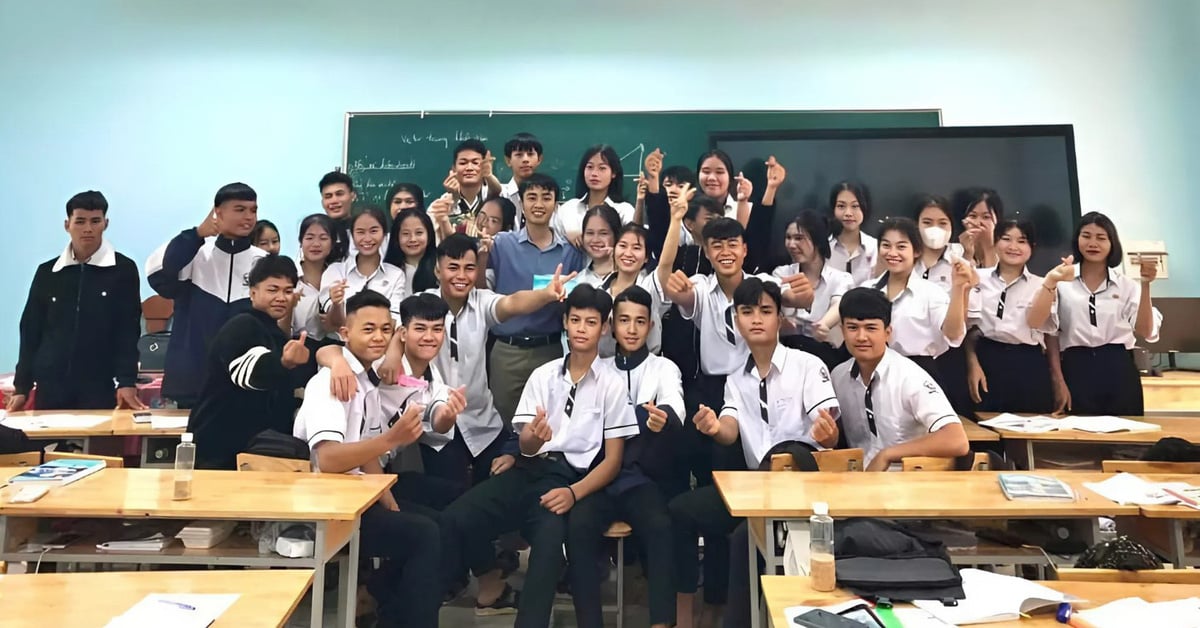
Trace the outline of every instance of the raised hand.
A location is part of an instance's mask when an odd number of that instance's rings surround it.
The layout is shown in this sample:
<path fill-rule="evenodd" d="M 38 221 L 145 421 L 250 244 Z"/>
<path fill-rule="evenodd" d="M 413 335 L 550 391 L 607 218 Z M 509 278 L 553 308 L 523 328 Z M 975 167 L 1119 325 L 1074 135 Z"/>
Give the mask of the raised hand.
<path fill-rule="evenodd" d="M 457 417 L 460 413 L 464 411 L 467 405 L 467 401 L 465 396 L 466 386 L 460 386 L 456 388 L 451 388 L 448 392 L 448 397 L 446 402 L 442 407 L 442 412 L 451 414 L 453 416 Z"/>
<path fill-rule="evenodd" d="M 767 188 L 772 189 L 777 189 L 783 183 L 786 178 L 786 169 L 776 161 L 776 159 L 772 154 L 766 162 L 767 172 Z M 741 199 L 739 192 L 739 201 Z"/>
<path fill-rule="evenodd" d="M 1073 280 L 1075 277 L 1075 268 L 1073 255 L 1069 255 L 1061 259 L 1061 263 L 1046 274 L 1046 279 L 1052 281 L 1056 284 L 1060 282 Z"/>
<path fill-rule="evenodd" d="M 688 276 L 680 270 L 676 270 L 668 277 L 667 290 L 672 293 L 676 294 L 680 297 L 685 300 L 690 297 L 695 287 Z"/>
<path fill-rule="evenodd" d="M 1140 275 L 1142 284 L 1149 284 L 1157 278 L 1158 268 L 1157 260 L 1154 258 L 1143 257 L 1139 259 Z"/>
<path fill-rule="evenodd" d="M 451 194 L 457 197 L 461 194 L 461 187 L 456 174 L 452 168 L 443 182 L 443 186 L 447 193 Z"/>
<path fill-rule="evenodd" d="M 493 244 L 494 236 L 489 233 L 481 233 L 479 236 L 478 249 L 480 254 L 489 253 Z"/>
<path fill-rule="evenodd" d="M 658 408 L 652 401 L 641 406 L 648 411 L 647 422 L 647 426 L 653 433 L 661 432 L 665 426 L 668 419 L 666 412 Z"/>
<path fill-rule="evenodd" d="M 753 185 L 751 181 L 744 177 L 743 173 L 739 172 L 735 179 L 736 185 L 736 200 L 739 202 L 747 201 L 753 192 Z"/>
<path fill-rule="evenodd" d="M 684 182 L 679 187 L 679 193 L 669 201 L 672 221 L 682 222 L 687 213 L 689 202 L 694 198 L 695 192 L 690 183 Z"/>
<path fill-rule="evenodd" d="M 781 279 L 783 284 L 787 286 L 789 291 L 798 296 L 799 299 L 805 302 L 810 302 L 814 294 L 814 289 L 806 274 L 802 272 Z"/>
<path fill-rule="evenodd" d="M 698 431 L 708 436 L 713 437 L 719 432 L 720 426 L 720 422 L 714 411 L 710 408 L 704 405 L 700 405 L 698 412 L 693 416 L 693 421 Z"/>
<path fill-rule="evenodd" d="M 557 266 L 550 282 L 545 289 L 554 296 L 555 300 L 560 302 L 565 300 L 568 295 L 565 286 L 577 276 L 579 272 L 573 272 L 564 277 L 562 275 L 562 265 L 560 262 Z"/>
<path fill-rule="evenodd" d="M 656 182 L 659 181 L 663 165 L 663 159 L 665 155 L 659 148 L 656 148 L 646 156 L 644 162 L 644 172 L 645 178 Z"/>
<path fill-rule="evenodd" d="M 548 422 L 546 411 L 541 407 L 537 407 L 534 420 L 524 429 L 531 430 L 531 436 L 539 442 L 539 447 L 550 441 L 553 437 L 553 432 L 551 427 Z"/>
<path fill-rule="evenodd" d="M 216 212 L 215 208 L 210 210 L 203 221 L 196 227 L 198 234 L 201 238 L 206 238 L 215 236 L 219 234 Z"/>
<path fill-rule="evenodd" d="M 836 421 L 829 410 L 825 408 L 818 409 L 818 416 L 814 419 L 811 434 L 812 438 L 817 442 L 827 447 L 832 447 L 838 440 L 839 432 Z"/>
<path fill-rule="evenodd" d="M 427 213 L 432 221 L 437 224 L 448 218 L 450 214 L 454 201 L 454 196 L 450 193 L 444 193 L 429 206 Z"/>
<path fill-rule="evenodd" d="M 955 288 L 962 288 L 971 286 L 976 281 L 975 276 L 975 272 L 971 264 L 962 259 L 955 259 L 952 268 L 952 286 Z"/>
<path fill-rule="evenodd" d="M 647 180 L 644 172 L 638 175 L 636 182 L 636 201 L 642 201 L 645 199 L 647 192 Z"/>
<path fill-rule="evenodd" d="M 489 149 L 485 155 L 481 171 L 482 178 L 487 179 L 494 176 L 494 166 L 495 158 Z"/>
<path fill-rule="evenodd" d="M 330 290 L 330 296 L 333 304 L 340 305 L 344 303 L 346 289 L 348 285 L 348 280 L 343 279 L 334 283 Z"/>
<path fill-rule="evenodd" d="M 310 352 L 305 343 L 307 336 L 307 331 L 302 331 L 298 339 L 289 340 L 284 346 L 282 352 L 281 363 L 286 369 L 291 369 L 308 362 L 310 356 Z"/>
<path fill-rule="evenodd" d="M 424 431 L 422 419 L 425 407 L 419 404 L 409 404 L 389 429 L 386 434 L 394 448 L 407 446 L 418 440 Z"/>

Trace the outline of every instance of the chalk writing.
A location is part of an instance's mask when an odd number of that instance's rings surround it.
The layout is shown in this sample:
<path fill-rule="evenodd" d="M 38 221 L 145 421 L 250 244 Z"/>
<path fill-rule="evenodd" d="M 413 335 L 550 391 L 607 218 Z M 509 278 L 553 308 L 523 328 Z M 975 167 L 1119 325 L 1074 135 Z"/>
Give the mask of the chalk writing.
<path fill-rule="evenodd" d="M 385 158 L 374 161 L 369 161 L 362 159 L 357 159 L 351 163 L 348 169 L 352 177 L 360 173 L 371 171 L 397 171 L 414 170 L 417 165 L 415 159 L 411 159 L 405 162 L 392 161 Z"/>

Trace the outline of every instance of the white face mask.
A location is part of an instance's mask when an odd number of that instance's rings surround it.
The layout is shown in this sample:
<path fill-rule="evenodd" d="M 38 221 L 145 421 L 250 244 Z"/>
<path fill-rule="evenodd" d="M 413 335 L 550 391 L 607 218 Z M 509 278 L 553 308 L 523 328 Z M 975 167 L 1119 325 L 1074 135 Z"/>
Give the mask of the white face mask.
<path fill-rule="evenodd" d="M 945 248 L 950 238 L 950 232 L 940 227 L 935 226 L 927 227 L 922 230 L 922 239 L 925 246 L 931 249 L 940 249 Z"/>

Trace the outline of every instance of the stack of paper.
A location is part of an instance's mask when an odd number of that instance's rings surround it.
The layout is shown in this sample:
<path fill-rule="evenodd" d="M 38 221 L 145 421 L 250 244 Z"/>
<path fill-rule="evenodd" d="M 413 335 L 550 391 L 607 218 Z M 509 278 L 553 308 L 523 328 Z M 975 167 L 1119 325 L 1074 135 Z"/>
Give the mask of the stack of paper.
<path fill-rule="evenodd" d="M 161 429 L 183 429 L 187 427 L 189 416 L 152 416 L 150 422 L 151 428 L 156 430 Z"/>
<path fill-rule="evenodd" d="M 1181 491 L 1191 488 L 1189 484 L 1182 482 L 1176 482 L 1156 484 L 1149 482 L 1134 474 L 1128 473 L 1119 473 L 1101 482 L 1085 482 L 1084 486 L 1110 500 L 1120 504 L 1145 505 L 1166 505 L 1179 503 L 1181 499 L 1168 493 L 1167 490 Z"/>
<path fill-rule="evenodd" d="M 955 606 L 945 606 L 941 601 L 927 600 L 913 601 L 914 605 L 946 623 L 961 625 L 1019 620 L 1022 614 L 1029 614 L 1037 610 L 1056 607 L 1060 602 L 1071 601 L 1071 597 L 1037 583 L 1019 578 L 973 569 L 962 569 L 963 589 L 966 597 Z"/>
<path fill-rule="evenodd" d="M 204 628 L 212 624 L 240 597 L 236 594 L 149 594 L 120 616 L 113 618 L 105 628 L 144 628 L 148 626 L 169 626 L 173 628 Z"/>
<path fill-rule="evenodd" d="M 205 549 L 213 547 L 226 539 L 232 533 L 236 526 L 236 521 L 195 521 L 185 527 L 175 536 L 184 542 L 184 546 L 190 549 Z"/>
<path fill-rule="evenodd" d="M 105 551 L 137 551 L 156 552 L 164 549 L 174 543 L 174 535 L 181 524 L 177 523 L 172 525 L 161 522 L 151 522 L 132 523 L 126 522 L 115 539 L 97 544 L 97 549 Z"/>
<path fill-rule="evenodd" d="M 991 419 L 981 421 L 980 425 L 1003 430 L 1026 433 L 1041 433 L 1053 431 L 1059 429 L 1059 420 L 1044 416 L 1024 417 L 1008 413 L 1002 413 Z"/>
<path fill-rule="evenodd" d="M 92 415 L 59 414 L 49 414 L 10 416 L 0 419 L 2 425 L 27 432 L 51 429 L 82 429 L 91 428 L 110 420 L 111 416 L 101 414 Z"/>
<path fill-rule="evenodd" d="M 1078 616 L 1084 619 L 1095 628 L 1127 628 L 1131 626 L 1194 627 L 1200 626 L 1200 598 L 1192 598 L 1167 602 L 1150 603 L 1140 598 L 1124 598 L 1096 608 L 1078 612 Z"/>
<path fill-rule="evenodd" d="M 980 425 L 1003 430 L 1026 433 L 1042 433 L 1054 431 L 1071 430 L 1099 433 L 1135 432 L 1160 431 L 1162 426 L 1152 423 L 1132 420 L 1114 416 L 1070 416 L 1059 419 L 1043 415 L 1021 416 L 1009 413 L 1002 413 L 991 419 L 981 421 Z"/>

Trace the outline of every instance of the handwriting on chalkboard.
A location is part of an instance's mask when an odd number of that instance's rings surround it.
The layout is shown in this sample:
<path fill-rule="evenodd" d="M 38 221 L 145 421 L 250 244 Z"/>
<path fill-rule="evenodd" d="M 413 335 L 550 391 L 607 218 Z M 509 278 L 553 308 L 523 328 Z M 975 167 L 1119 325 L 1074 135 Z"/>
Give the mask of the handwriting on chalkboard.
<path fill-rule="evenodd" d="M 362 159 L 356 159 L 349 167 L 350 173 L 358 173 L 370 171 L 393 171 L 412 170 L 416 168 L 416 163 L 415 159 L 411 159 L 405 162 L 399 162 L 386 159 L 382 159 L 375 161 L 369 161 Z"/>

